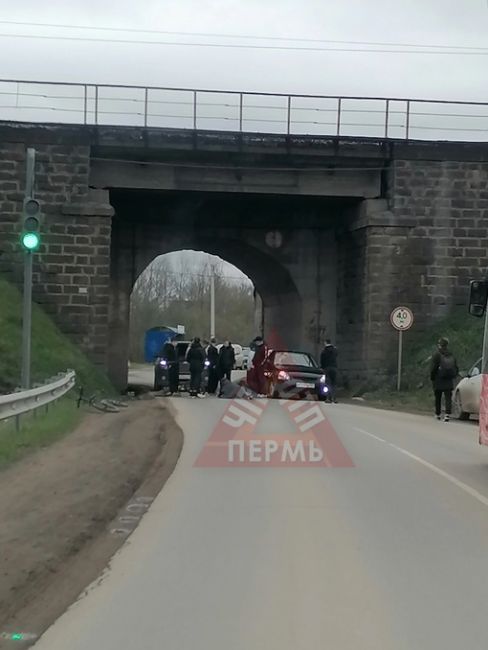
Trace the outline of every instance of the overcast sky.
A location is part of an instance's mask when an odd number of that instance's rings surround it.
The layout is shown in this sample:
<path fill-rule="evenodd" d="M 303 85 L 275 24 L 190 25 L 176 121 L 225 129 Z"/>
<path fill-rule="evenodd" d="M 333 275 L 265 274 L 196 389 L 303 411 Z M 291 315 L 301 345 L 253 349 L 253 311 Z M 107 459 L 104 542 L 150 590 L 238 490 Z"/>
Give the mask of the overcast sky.
<path fill-rule="evenodd" d="M 403 97 L 488 101 L 488 0 L 138 0 L 50 0 L 44 3 L 37 0 L 0 0 L 0 43 L 3 78 L 18 79 L 72 81 L 87 83 L 114 83 L 293 93 Z M 188 44 L 173 45 L 108 42 L 115 39 L 184 42 Z M 272 48 L 276 46 L 334 48 L 354 51 L 302 51 Z M 91 30 L 5 23 L 1 21 L 81 26 L 91 26 Z M 194 46 L 188 43 L 228 45 L 259 45 L 261 49 Z M 456 48 L 487 48 L 474 55 L 455 49 L 448 55 L 443 47 Z M 132 30 L 157 30 L 181 34 L 140 33 Z M 103 26 L 133 31 L 100 31 Z M 360 51 L 372 47 L 389 50 L 385 52 Z M 106 42 L 76 40 L 84 37 L 102 39 Z M 354 44 L 358 41 L 380 44 L 375 46 Z M 268 38 L 243 40 L 242 35 Z M 428 47 L 431 53 L 410 52 Z M 63 40 L 50 39 L 45 36 L 68 37 Z M 313 38 L 330 42 L 314 43 Z M 226 272 L 231 275 L 235 272 L 226 266 Z M 204 34 L 190 36 L 188 32 Z"/>
<path fill-rule="evenodd" d="M 466 55 L 312 51 L 254 50 L 217 48 L 26 39 L 0 36 L 2 77 L 96 82 L 104 82 L 267 91 L 427 97 L 431 98 L 488 100 L 488 54 Z M 488 0 L 140 0 L 88 0 L 78 1 L 0 0 L 0 17 L 4 20 L 141 29 L 313 39 L 478 47 L 488 47 Z M 92 32 L 0 24 L 0 33 L 85 36 L 113 39 L 166 40 L 304 46 L 308 43 L 262 41 L 108 32 Z"/>

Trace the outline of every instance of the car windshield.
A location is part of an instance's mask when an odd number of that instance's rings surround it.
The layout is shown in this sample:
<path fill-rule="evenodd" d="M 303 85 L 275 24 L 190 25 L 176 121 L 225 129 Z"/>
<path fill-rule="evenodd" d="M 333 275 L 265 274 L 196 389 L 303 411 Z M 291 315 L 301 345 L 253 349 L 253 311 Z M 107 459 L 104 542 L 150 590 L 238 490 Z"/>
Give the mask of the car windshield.
<path fill-rule="evenodd" d="M 306 353 L 285 351 L 275 352 L 274 360 L 275 366 L 301 366 L 314 368 L 317 367 L 314 361 L 311 356 Z"/>

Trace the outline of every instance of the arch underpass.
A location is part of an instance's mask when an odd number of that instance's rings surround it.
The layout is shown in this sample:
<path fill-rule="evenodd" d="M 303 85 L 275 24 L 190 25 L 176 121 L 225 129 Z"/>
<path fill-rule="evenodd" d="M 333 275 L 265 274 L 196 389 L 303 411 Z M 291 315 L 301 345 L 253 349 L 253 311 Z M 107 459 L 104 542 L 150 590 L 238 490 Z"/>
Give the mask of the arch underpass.
<path fill-rule="evenodd" d="M 130 296 L 136 279 L 156 257 L 166 253 L 189 249 L 201 251 L 217 256 L 235 266 L 251 279 L 262 302 L 263 336 L 269 336 L 271 332 L 288 346 L 317 353 L 326 331 L 334 337 L 336 324 L 336 244 L 333 224 L 325 219 L 322 227 L 313 229 L 300 227 L 305 219 L 314 217 L 317 206 L 301 197 L 295 204 L 283 197 L 265 197 L 220 196 L 199 193 L 140 191 L 110 191 L 110 201 L 115 211 L 112 224 L 110 337 L 109 346 L 109 372 L 116 386 L 124 386 L 127 379 L 127 355 L 129 335 Z M 281 218 L 277 229 L 277 216 Z M 297 209 L 301 217 L 297 221 Z"/>

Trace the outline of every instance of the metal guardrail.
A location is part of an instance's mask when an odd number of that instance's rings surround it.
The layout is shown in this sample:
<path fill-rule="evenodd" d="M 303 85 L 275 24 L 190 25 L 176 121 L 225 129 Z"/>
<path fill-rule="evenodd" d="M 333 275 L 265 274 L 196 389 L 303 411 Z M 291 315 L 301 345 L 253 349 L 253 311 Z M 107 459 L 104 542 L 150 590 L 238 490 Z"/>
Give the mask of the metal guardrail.
<path fill-rule="evenodd" d="M 479 102 L 377 97 L 268 93 L 111 84 L 93 84 L 12 80 L 0 80 L 0 120 L 93 125 L 179 128 L 293 135 L 347 136 L 429 140 L 488 141 L 488 102 Z"/>
<path fill-rule="evenodd" d="M 46 383 L 27 390 L 20 390 L 10 394 L 4 395 L 0 395 L 0 421 L 12 418 L 16 419 L 16 427 L 19 428 L 20 424 L 20 416 L 44 406 L 47 410 L 51 403 L 66 394 L 70 389 L 74 387 L 76 379 L 76 374 L 74 370 L 69 370 L 65 373 L 61 373 L 55 378 L 51 378 Z"/>

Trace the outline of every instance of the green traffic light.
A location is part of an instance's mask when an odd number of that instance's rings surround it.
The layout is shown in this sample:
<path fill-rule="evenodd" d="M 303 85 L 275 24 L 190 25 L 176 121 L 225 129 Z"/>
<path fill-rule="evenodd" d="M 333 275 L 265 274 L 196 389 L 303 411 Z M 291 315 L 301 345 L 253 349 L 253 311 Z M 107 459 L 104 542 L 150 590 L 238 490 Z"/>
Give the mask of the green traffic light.
<path fill-rule="evenodd" d="M 26 250 L 30 251 L 34 251 L 39 247 L 40 243 L 40 238 L 39 234 L 31 232 L 27 232 L 22 235 L 22 244 Z"/>

